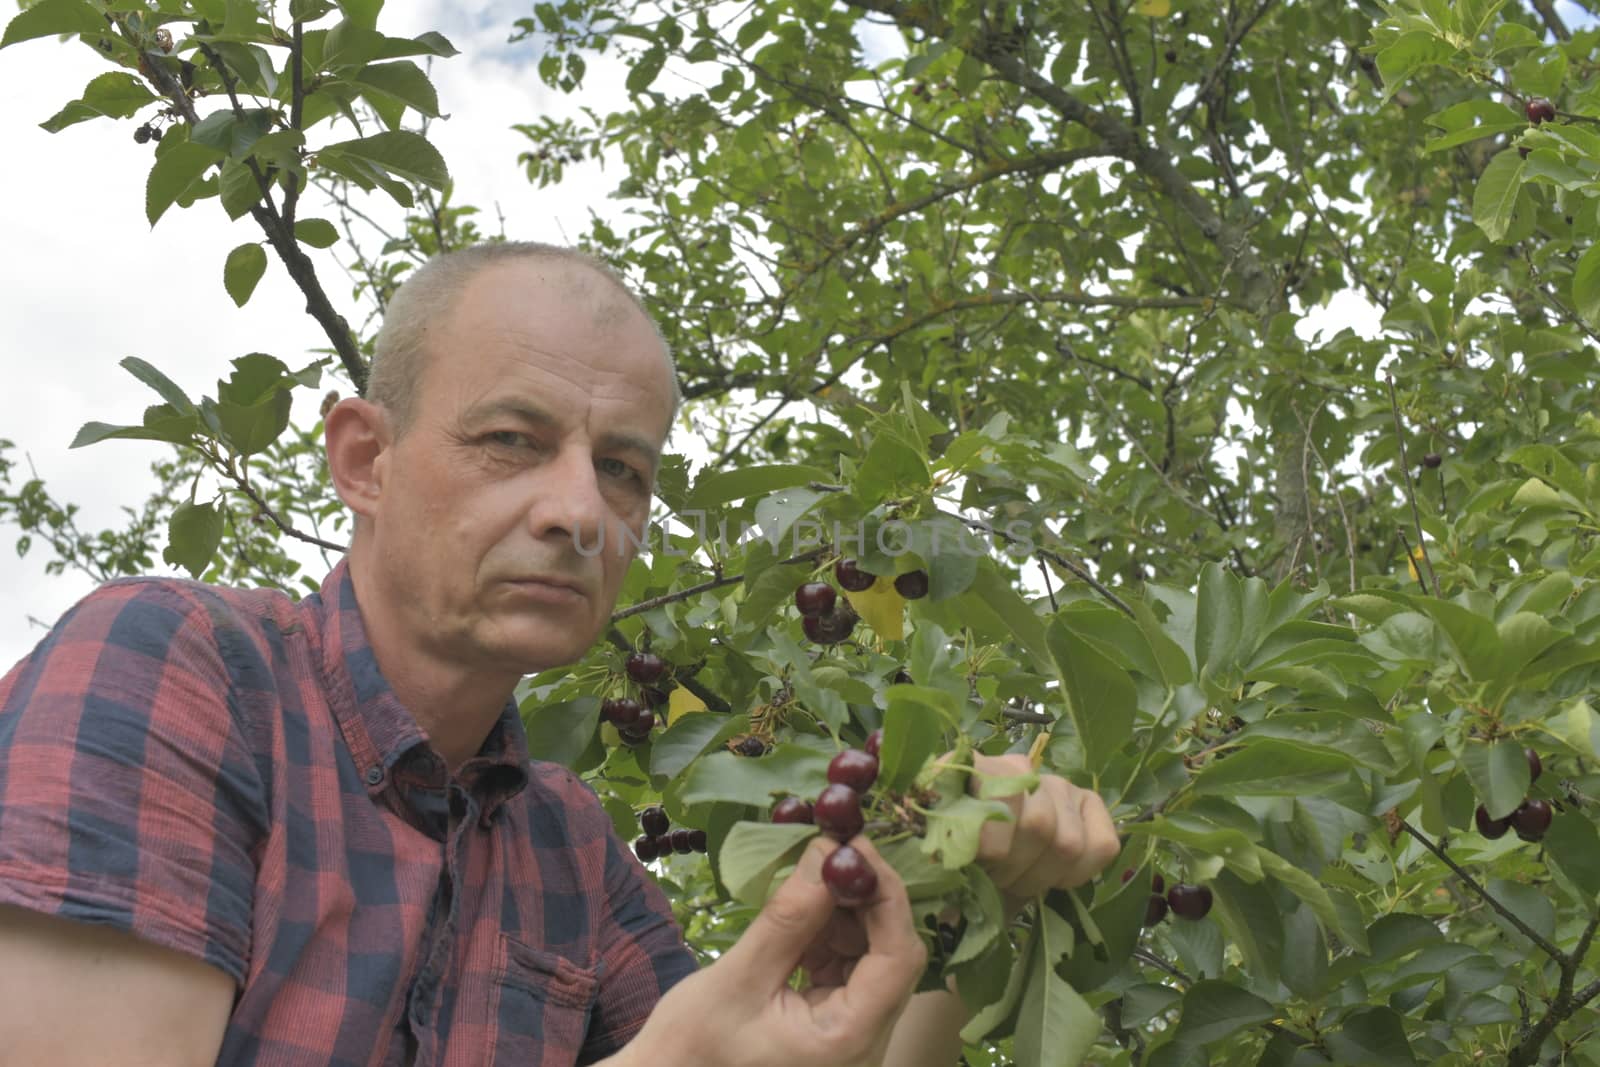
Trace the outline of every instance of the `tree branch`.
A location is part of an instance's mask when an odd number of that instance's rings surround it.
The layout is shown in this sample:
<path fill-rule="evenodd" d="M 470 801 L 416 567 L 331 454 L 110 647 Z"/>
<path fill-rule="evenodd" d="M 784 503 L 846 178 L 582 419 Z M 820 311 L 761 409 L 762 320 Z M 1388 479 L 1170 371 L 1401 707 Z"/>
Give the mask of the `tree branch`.
<path fill-rule="evenodd" d="M 1392 376 L 1385 374 L 1397 436 L 1398 454 L 1406 485 L 1407 495 L 1413 516 L 1418 542 L 1418 549 L 1428 577 L 1431 582 L 1434 597 L 1440 596 L 1438 580 L 1427 551 L 1414 485 L 1406 453 L 1407 447 L 1400 415 Z"/>
<path fill-rule="evenodd" d="M 1265 311 L 1274 299 L 1276 285 L 1247 239 L 1243 228 L 1222 218 L 1181 172 L 1171 153 L 1141 141 L 1141 131 L 1113 115 L 1093 109 L 1010 54 L 987 35 L 954 42 L 1005 79 L 1049 105 L 1067 120 L 1084 126 L 1103 141 L 1109 153 L 1127 160 L 1166 193 L 1222 254 L 1228 269 L 1235 271 L 1239 280 L 1237 292 L 1242 303 L 1258 312 Z M 901 25 L 949 41 L 955 30 L 927 5 L 891 0 L 846 0 L 850 6 L 887 15 Z"/>
<path fill-rule="evenodd" d="M 1437 845 L 1402 818 L 1397 821 L 1403 829 L 1445 864 L 1470 889 L 1483 900 L 1496 912 L 1555 962 L 1564 964 L 1566 957 L 1556 946 L 1530 927 L 1518 916 L 1487 891 L 1472 875 L 1457 864 Z"/>

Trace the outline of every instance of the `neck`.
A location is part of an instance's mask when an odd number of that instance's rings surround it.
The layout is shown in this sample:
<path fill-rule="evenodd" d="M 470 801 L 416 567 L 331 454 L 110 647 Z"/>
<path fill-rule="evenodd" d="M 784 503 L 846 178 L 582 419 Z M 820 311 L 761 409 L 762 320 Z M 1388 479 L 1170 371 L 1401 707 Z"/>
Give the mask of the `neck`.
<path fill-rule="evenodd" d="M 408 631 L 403 606 L 391 603 L 366 554 L 352 551 L 349 556 L 351 575 L 364 626 L 380 670 L 401 704 L 407 709 L 452 772 L 478 753 L 512 695 L 521 675 L 483 666 L 465 664 L 442 657 L 438 645 Z"/>

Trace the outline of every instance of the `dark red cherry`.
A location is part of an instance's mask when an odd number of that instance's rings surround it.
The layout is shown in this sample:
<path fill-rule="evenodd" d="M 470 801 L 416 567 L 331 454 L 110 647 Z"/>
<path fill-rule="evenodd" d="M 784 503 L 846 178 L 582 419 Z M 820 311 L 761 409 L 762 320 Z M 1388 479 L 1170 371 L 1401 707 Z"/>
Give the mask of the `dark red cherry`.
<path fill-rule="evenodd" d="M 774 807 L 771 817 L 772 823 L 800 823 L 809 824 L 813 822 L 813 806 L 811 802 L 795 797 L 786 797 Z"/>
<path fill-rule="evenodd" d="M 667 663 L 659 656 L 650 652 L 637 651 L 630 654 L 625 661 L 626 672 L 633 681 L 641 685 L 652 685 L 660 680 L 666 673 Z"/>
<path fill-rule="evenodd" d="M 827 776 L 830 783 L 846 785 L 860 793 L 866 793 L 875 782 L 879 772 L 879 762 L 876 756 L 858 749 L 847 749 L 838 753 L 831 761 L 827 770 Z"/>
<path fill-rule="evenodd" d="M 836 602 L 837 594 L 832 586 L 824 582 L 808 582 L 798 587 L 795 592 L 794 599 L 797 608 L 803 616 L 821 616 L 831 612 Z"/>
<path fill-rule="evenodd" d="M 609 698 L 601 703 L 601 713 L 604 720 L 620 727 L 632 724 L 637 720 L 642 709 L 639 702 L 630 697 Z"/>
<path fill-rule="evenodd" d="M 1542 773 L 1542 760 L 1536 751 L 1531 748 L 1526 748 L 1525 753 L 1529 768 L 1530 774 L 1530 783 L 1537 781 Z"/>
<path fill-rule="evenodd" d="M 894 586 L 897 591 L 904 599 L 909 600 L 919 599 L 926 596 L 929 590 L 929 575 L 923 570 L 914 570 L 898 575 L 894 580 Z"/>
<path fill-rule="evenodd" d="M 866 739 L 864 747 L 865 752 L 877 758 L 880 755 L 883 733 L 882 727 L 872 731 Z"/>
<path fill-rule="evenodd" d="M 1544 837 L 1551 824 L 1554 812 L 1548 802 L 1536 798 L 1524 802 L 1511 816 L 1511 822 L 1519 838 L 1525 841 L 1536 842 Z"/>
<path fill-rule="evenodd" d="M 876 575 L 861 569 L 854 558 L 837 560 L 834 571 L 835 577 L 840 587 L 848 591 L 861 592 L 870 588 L 876 580 Z"/>
<path fill-rule="evenodd" d="M 1500 838 L 1511 828 L 1511 815 L 1499 819 L 1491 818 L 1487 810 L 1483 805 L 1479 805 L 1475 812 L 1475 822 L 1479 833 L 1486 838 L 1491 840 Z"/>
<path fill-rule="evenodd" d="M 1179 883 L 1170 888 L 1166 895 L 1166 900 L 1175 914 L 1182 918 L 1196 920 L 1204 918 L 1212 908 L 1213 894 L 1209 887 Z"/>
<path fill-rule="evenodd" d="M 848 786 L 839 784 L 830 784 L 820 793 L 814 805 L 814 822 L 828 835 L 842 842 L 846 841 L 860 833 L 864 825 L 864 817 L 861 811 L 859 794 Z"/>
<path fill-rule="evenodd" d="M 633 842 L 633 850 L 641 862 L 649 862 L 657 858 L 658 854 L 654 837 L 649 836 L 640 836 Z"/>
<path fill-rule="evenodd" d="M 689 842 L 692 851 L 703 854 L 708 851 L 708 836 L 706 831 L 702 829 L 694 829 L 689 831 Z"/>
<path fill-rule="evenodd" d="M 671 831 L 670 838 L 673 851 L 680 854 L 687 854 L 693 851 L 691 833 L 688 829 L 681 828 Z"/>
<path fill-rule="evenodd" d="M 823 879 L 841 905 L 848 907 L 857 906 L 873 898 L 878 888 L 878 879 L 876 873 L 861 853 L 846 844 L 830 854 L 824 861 L 822 869 Z"/>
<path fill-rule="evenodd" d="M 656 806 L 645 808 L 640 814 L 639 819 L 641 827 L 645 833 L 653 837 L 668 833 L 670 823 L 668 817 L 663 808 Z"/>
<path fill-rule="evenodd" d="M 1158 925 L 1167 915 L 1169 906 L 1165 897 L 1156 893 L 1152 893 L 1149 898 L 1143 925 L 1147 927 Z"/>

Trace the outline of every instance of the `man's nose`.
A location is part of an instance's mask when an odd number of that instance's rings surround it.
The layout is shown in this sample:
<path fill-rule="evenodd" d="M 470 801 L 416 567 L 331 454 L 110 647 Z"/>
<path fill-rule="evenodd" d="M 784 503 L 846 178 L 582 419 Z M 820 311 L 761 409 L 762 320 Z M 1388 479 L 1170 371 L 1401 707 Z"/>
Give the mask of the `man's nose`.
<path fill-rule="evenodd" d="M 540 539 L 564 537 L 572 541 L 571 547 L 590 554 L 612 533 L 606 527 L 608 508 L 601 492 L 592 454 L 586 448 L 565 448 L 545 466 L 528 514 L 533 534 Z"/>

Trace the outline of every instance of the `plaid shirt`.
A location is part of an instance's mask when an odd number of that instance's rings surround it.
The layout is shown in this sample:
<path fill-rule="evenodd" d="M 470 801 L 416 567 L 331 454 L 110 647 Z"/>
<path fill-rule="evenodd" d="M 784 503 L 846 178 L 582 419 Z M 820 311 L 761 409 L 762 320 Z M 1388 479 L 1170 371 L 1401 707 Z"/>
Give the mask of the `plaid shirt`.
<path fill-rule="evenodd" d="M 515 705 L 509 705 L 477 757 L 462 765 L 454 780 L 378 671 L 345 563 L 341 561 L 316 594 L 297 604 L 278 592 L 233 590 L 174 580 L 133 579 L 111 582 L 76 605 L 32 654 L 0 681 L 0 903 L 117 928 L 209 962 L 233 977 L 239 987 L 218 1063 L 229 1065 L 572 1065 L 612 1055 L 638 1031 L 662 993 L 696 968 L 662 892 L 615 833 L 593 791 L 559 765 L 530 761 Z"/>

